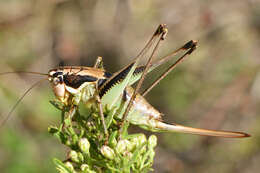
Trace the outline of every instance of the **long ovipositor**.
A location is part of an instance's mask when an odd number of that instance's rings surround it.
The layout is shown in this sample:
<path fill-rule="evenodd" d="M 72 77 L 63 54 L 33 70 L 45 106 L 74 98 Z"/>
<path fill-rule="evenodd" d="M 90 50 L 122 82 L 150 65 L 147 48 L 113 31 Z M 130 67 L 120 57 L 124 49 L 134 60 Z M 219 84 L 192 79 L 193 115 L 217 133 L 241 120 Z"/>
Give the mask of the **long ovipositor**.
<path fill-rule="evenodd" d="M 169 124 L 162 122 L 162 114 L 147 102 L 145 98 L 138 94 L 136 98 L 133 103 L 133 107 L 129 113 L 128 119 L 131 123 L 139 126 L 145 129 L 153 131 L 177 132 L 178 132 L 201 135 L 206 136 L 214 136 L 219 137 L 234 138 L 238 138 L 249 137 L 250 135 L 246 133 L 241 132 L 225 131 L 220 131 L 204 129 L 196 128 L 189 127 L 177 124 Z M 127 87 L 124 92 L 122 96 L 124 100 L 129 101 L 133 92 L 133 88 L 129 87 Z M 119 116 L 119 119 L 124 111 L 123 109 L 121 113 L 122 114 L 117 115 Z"/>

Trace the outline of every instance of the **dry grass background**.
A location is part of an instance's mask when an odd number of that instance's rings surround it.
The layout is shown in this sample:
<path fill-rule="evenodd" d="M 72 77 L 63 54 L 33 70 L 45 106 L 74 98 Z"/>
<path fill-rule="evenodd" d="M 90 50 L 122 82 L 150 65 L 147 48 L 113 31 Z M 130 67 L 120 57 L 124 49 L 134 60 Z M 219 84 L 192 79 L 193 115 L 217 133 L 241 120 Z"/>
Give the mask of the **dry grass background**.
<path fill-rule="evenodd" d="M 220 0 L 216 1 L 196 0 L 173 0 L 156 1 L 152 0 L 119 0 L 115 1 L 79 0 L 0 0 L 0 71 L 26 70 L 44 72 L 57 65 L 62 61 L 69 65 L 81 65 L 92 66 L 97 56 L 102 56 L 107 70 L 113 72 L 117 71 L 129 62 L 140 50 L 160 23 L 166 23 L 169 29 L 169 33 L 158 54 L 162 56 L 192 39 L 199 40 L 199 47 L 190 57 L 156 87 L 146 98 L 164 114 L 165 121 L 206 128 L 247 131 L 253 135 L 250 139 L 225 139 L 204 137 L 182 134 L 158 134 L 159 140 L 154 168 L 155 172 L 166 173 L 187 173 L 191 172 L 212 173 L 247 173 L 258 172 L 260 159 L 260 120 L 259 116 L 260 88 L 260 0 L 230 1 Z M 6 124 L 0 130 L 0 170 L 7 173 L 18 172 L 56 172 L 51 159 L 53 156 L 63 158 L 66 150 L 60 146 L 56 140 L 47 134 L 47 127 L 59 121 L 58 112 L 47 102 L 54 97 L 50 88 L 47 83 L 39 86 L 26 97 Z M 0 76 L 0 111 L 1 119 L 10 110 L 24 90 L 30 86 L 38 77 L 27 75 L 17 75 Z M 164 68 L 160 68 L 148 78 L 146 85 Z M 144 131 L 133 127 L 133 131 Z"/>

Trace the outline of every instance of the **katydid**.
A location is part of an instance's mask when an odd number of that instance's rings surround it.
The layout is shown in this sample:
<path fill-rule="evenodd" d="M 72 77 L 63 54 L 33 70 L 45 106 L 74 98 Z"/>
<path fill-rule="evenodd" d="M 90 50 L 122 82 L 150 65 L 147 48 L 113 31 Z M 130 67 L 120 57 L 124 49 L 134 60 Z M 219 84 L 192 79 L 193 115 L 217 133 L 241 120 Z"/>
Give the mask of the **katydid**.
<path fill-rule="evenodd" d="M 107 128 L 109 127 L 109 123 L 105 121 L 104 114 L 107 110 L 115 110 L 113 116 L 114 118 L 123 123 L 127 121 L 132 124 L 140 126 L 142 128 L 152 131 L 179 132 L 202 135 L 232 138 L 236 138 L 249 137 L 250 135 L 242 132 L 220 131 L 201 129 L 188 127 L 176 124 L 167 124 L 162 122 L 161 113 L 152 106 L 145 100 L 144 96 L 161 80 L 181 61 L 195 50 L 197 45 L 196 41 L 191 40 L 175 51 L 164 57 L 158 60 L 153 60 L 156 52 L 159 46 L 159 43 L 165 39 L 168 30 L 167 30 L 165 25 L 159 25 L 159 26 L 147 44 L 132 62 L 121 70 L 113 74 L 103 69 L 103 64 L 101 56 L 98 58 L 94 67 L 74 66 L 64 66 L 52 69 L 46 74 L 39 74 L 42 75 L 47 75 L 48 79 L 52 86 L 55 95 L 63 104 L 67 105 L 70 97 L 72 97 L 73 105 L 77 106 L 81 102 L 88 104 L 98 104 L 100 114 L 104 128 L 104 132 L 107 133 Z M 139 90 L 144 80 L 146 75 L 157 67 L 169 61 L 172 56 L 182 51 L 185 51 L 182 56 L 159 77 L 151 86 L 147 88 L 143 94 L 139 94 Z M 145 66 L 138 66 L 140 60 L 148 51 L 152 47 L 155 42 L 156 44 L 151 55 Z M 131 86 L 138 81 L 137 86 L 134 90 Z M 17 103 L 8 115 L 7 119 L 17 105 Z M 26 94 L 31 88 L 24 93 Z"/>

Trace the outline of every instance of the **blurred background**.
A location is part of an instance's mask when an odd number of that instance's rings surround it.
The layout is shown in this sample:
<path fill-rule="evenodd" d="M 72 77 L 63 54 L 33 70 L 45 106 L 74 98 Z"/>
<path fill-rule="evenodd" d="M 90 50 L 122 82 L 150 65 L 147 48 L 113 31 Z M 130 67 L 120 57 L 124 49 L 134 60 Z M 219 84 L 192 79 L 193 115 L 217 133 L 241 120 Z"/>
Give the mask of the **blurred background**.
<path fill-rule="evenodd" d="M 244 131 L 250 133 L 253 137 L 245 139 L 228 139 L 180 134 L 158 133 L 158 144 L 154 167 L 155 173 L 188 173 L 192 172 L 209 173 L 246 173 L 257 172 L 260 168 L 260 110 L 258 106 L 260 102 L 260 0 L 229 1 L 221 0 L 216 1 L 196 0 L 173 0 L 156 1 L 152 0 L 116 0 L 112 1 L 82 0 L 0 0 L 0 72 L 22 70 L 42 72 L 46 73 L 49 69 L 57 66 L 61 61 L 68 65 L 78 65 L 93 66 L 97 56 L 103 56 L 105 68 L 111 72 L 115 72 L 129 63 L 139 52 L 161 22 L 167 24 L 169 31 L 167 38 L 160 47 L 157 57 L 162 56 L 181 46 L 186 42 L 192 39 L 199 40 L 198 49 L 180 65 L 146 96 L 148 101 L 165 115 L 163 120 L 195 127 L 215 129 Z M 50 136 L 47 131 L 48 126 L 58 124 L 60 120 L 60 113 L 48 102 L 55 97 L 46 81 L 28 94 L 18 107 L 4 126 L 0 130 L 0 171 L 6 173 L 12 173 L 57 172 L 51 158 L 56 157 L 61 159 L 66 157 L 66 148 L 61 145 L 56 138 Z M 0 109 L 1 121 L 25 90 L 41 78 L 39 76 L 19 74 L 0 76 Z M 167 63 L 147 78 L 145 86 L 149 85 L 167 66 Z M 152 134 L 137 127 L 132 127 L 131 131 Z"/>

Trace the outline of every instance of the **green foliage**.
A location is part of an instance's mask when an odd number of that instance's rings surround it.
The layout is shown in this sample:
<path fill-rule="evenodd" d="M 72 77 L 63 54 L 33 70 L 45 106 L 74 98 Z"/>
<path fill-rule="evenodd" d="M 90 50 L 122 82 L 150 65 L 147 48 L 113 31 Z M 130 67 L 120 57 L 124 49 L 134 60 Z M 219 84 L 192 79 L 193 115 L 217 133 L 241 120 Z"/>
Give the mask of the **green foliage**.
<path fill-rule="evenodd" d="M 100 115 L 96 104 L 92 104 L 87 107 L 82 104 L 80 106 L 68 105 L 62 105 L 57 101 L 50 102 L 58 109 L 61 111 L 61 124 L 57 127 L 52 126 L 48 128 L 49 133 L 58 138 L 61 143 L 67 146 L 70 150 L 68 153 L 66 158 L 62 161 L 58 159 L 53 159 L 57 169 L 61 173 L 74 173 L 78 172 L 83 173 L 96 173 L 107 172 L 122 173 L 120 172 L 128 173 L 133 172 L 135 173 L 152 171 L 152 166 L 155 153 L 154 148 L 157 143 L 157 138 L 153 135 L 148 138 L 148 140 L 144 134 L 129 134 L 127 132 L 129 124 L 125 122 L 124 131 L 120 140 L 119 137 L 119 121 L 113 118 L 114 113 L 113 109 L 104 111 L 106 126 L 107 124 L 108 135 L 105 134 Z"/>

